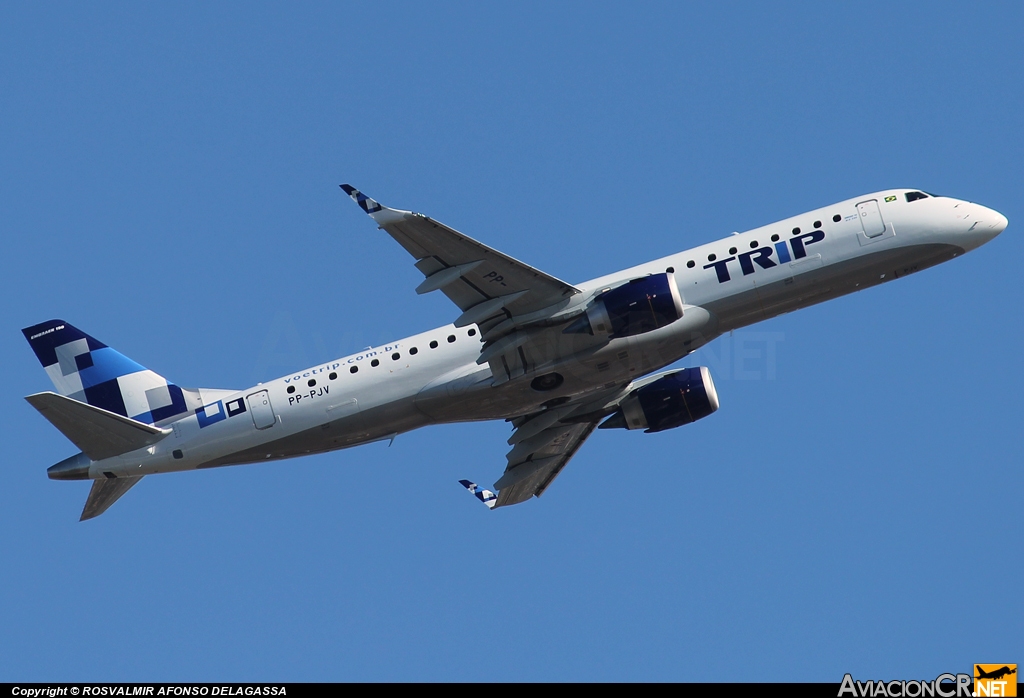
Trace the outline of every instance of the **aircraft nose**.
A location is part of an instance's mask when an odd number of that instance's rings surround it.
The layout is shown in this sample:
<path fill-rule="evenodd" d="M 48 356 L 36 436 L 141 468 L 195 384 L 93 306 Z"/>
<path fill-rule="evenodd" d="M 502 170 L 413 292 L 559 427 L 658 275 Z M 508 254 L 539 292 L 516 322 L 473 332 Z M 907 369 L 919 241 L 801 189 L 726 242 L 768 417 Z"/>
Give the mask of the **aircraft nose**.
<path fill-rule="evenodd" d="M 976 204 L 975 205 L 974 217 L 975 221 L 970 232 L 976 235 L 981 243 L 986 242 L 992 239 L 1001 233 L 1008 226 L 1008 219 L 1002 214 L 992 209 Z"/>
<path fill-rule="evenodd" d="M 980 206 L 980 218 L 981 222 L 979 226 L 982 230 L 982 233 L 989 239 L 993 238 L 1001 233 L 1008 226 L 1008 219 L 1002 214 L 997 211 L 986 207 Z"/>
<path fill-rule="evenodd" d="M 997 235 L 1005 230 L 1008 224 L 1008 219 L 1002 214 L 993 210 L 994 218 L 993 222 L 989 226 L 992 231 Z"/>

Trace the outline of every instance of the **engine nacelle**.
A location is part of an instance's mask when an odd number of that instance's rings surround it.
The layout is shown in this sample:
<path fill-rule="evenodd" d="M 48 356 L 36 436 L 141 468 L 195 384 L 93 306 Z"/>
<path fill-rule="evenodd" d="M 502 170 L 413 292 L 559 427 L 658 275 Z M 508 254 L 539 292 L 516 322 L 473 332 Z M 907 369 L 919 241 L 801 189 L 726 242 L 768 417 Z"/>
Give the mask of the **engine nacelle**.
<path fill-rule="evenodd" d="M 632 336 L 656 330 L 678 320 L 683 314 L 683 303 L 672 272 L 665 272 L 635 279 L 601 294 L 591 304 L 584 315 L 563 331 L 567 333 L 588 333 L 594 335 L 605 335 L 615 338 Z"/>
<path fill-rule="evenodd" d="M 665 376 L 632 392 L 620 405 L 618 411 L 599 426 L 603 429 L 612 428 L 645 429 L 647 433 L 662 431 L 694 422 L 715 412 L 719 407 L 718 395 L 707 367 L 697 367 L 682 370 Z"/>

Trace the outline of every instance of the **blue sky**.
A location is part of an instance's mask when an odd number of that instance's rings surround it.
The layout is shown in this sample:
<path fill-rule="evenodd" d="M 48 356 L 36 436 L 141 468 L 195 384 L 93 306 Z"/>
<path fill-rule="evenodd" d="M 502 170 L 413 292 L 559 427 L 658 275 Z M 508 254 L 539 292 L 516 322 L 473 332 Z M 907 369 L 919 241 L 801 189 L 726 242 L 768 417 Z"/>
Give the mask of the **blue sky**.
<path fill-rule="evenodd" d="M 1024 90 L 1019 3 L 963 4 L 829 4 L 381 4 L 9 4 L 0 11 L 0 358 L 5 369 L 0 406 L 6 498 L 0 513 L 0 680 L 816 680 L 931 677 L 979 662 L 1022 662 L 1021 524 L 1020 236 Z M 88 485 L 47 481 L 44 468 L 76 450 L 21 398 L 51 387 L 18 330 L 60 316 L 180 385 L 235 388 L 452 321 L 457 311 L 442 295 L 415 296 L 420 276 L 405 253 L 340 193 L 347 181 L 389 205 L 421 211 L 569 282 L 577 282 L 866 192 L 905 185 L 976 201 L 1005 213 L 1011 227 L 982 249 L 938 268 L 739 331 L 680 364 L 712 367 L 723 409 L 697 424 L 655 435 L 612 430 L 595 434 L 542 499 L 489 513 L 455 484 L 461 476 L 492 483 L 504 468 L 508 426 L 501 422 L 434 427 L 381 444 L 297 460 L 148 478 L 98 520 L 77 523 Z"/>

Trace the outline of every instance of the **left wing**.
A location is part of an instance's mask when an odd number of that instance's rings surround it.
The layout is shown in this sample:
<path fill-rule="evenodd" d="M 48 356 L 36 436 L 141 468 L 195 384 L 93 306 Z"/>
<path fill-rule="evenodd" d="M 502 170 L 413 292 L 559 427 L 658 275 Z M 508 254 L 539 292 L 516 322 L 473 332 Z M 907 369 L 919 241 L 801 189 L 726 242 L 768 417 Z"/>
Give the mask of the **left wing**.
<path fill-rule="evenodd" d="M 415 266 L 427 277 L 415 290 L 421 294 L 439 289 L 463 311 L 454 324 L 458 326 L 479 325 L 484 339 L 489 340 L 508 333 L 518 325 L 517 319 L 551 308 L 579 293 L 575 287 L 470 238 L 422 214 L 388 208 L 346 184 L 341 187 L 376 223 L 400 244 L 417 260 Z"/>
<path fill-rule="evenodd" d="M 515 430 L 507 442 L 513 447 L 506 456 L 508 462 L 504 473 L 493 485 L 496 492 L 480 488 L 469 480 L 460 480 L 461 484 L 490 508 L 514 505 L 543 494 L 603 418 L 615 411 L 619 402 L 630 393 L 635 384 L 630 384 L 605 390 L 513 420 Z"/>
<path fill-rule="evenodd" d="M 498 492 L 495 508 L 521 503 L 535 496 L 540 497 L 597 426 L 596 422 L 552 426 L 519 443 L 507 454 L 508 464 L 503 476 L 493 485 Z"/>
<path fill-rule="evenodd" d="M 512 420 L 515 430 L 507 442 L 513 447 L 506 456 L 508 463 L 504 473 L 493 485 L 496 492 L 481 488 L 470 480 L 459 480 L 462 485 L 491 509 L 520 503 L 534 496 L 541 496 L 602 420 L 619 411 L 620 403 L 637 389 L 655 382 L 677 371 L 669 370 L 650 375 L 618 386 L 613 386 L 580 396 L 573 400 Z"/>

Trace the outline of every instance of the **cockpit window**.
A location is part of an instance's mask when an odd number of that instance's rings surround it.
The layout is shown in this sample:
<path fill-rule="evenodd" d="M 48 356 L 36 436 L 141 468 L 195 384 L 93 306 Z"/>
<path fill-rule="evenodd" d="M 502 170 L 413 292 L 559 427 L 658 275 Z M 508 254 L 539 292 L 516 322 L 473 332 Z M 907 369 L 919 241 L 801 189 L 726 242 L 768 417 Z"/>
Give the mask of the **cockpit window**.
<path fill-rule="evenodd" d="M 907 202 L 911 202 L 920 199 L 929 198 L 929 195 L 923 192 L 917 191 L 907 192 L 905 195 Z"/>

